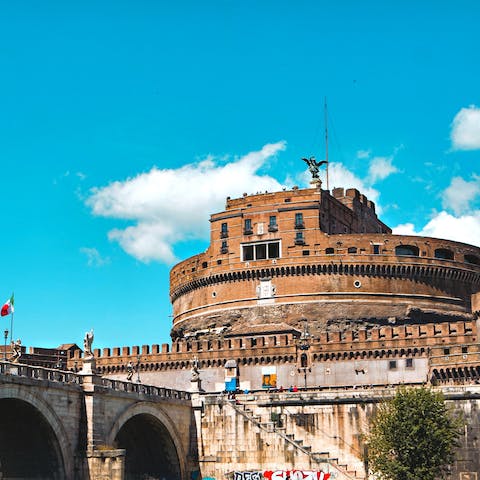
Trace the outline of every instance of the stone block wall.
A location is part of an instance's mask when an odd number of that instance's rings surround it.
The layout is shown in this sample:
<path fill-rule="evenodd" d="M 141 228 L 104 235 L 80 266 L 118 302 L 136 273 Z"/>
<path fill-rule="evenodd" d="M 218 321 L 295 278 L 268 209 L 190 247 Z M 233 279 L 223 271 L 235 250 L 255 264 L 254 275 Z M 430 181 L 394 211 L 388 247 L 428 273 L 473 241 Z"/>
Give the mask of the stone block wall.
<path fill-rule="evenodd" d="M 217 478 L 228 478 L 233 471 L 287 470 L 291 469 L 306 470 L 310 469 L 331 472 L 336 479 L 366 478 L 363 439 L 379 402 L 394 393 L 394 388 L 386 389 L 373 389 L 342 391 L 237 395 L 235 399 L 222 396 L 204 395 L 199 452 L 202 475 Z M 448 387 L 443 389 L 447 402 L 462 419 L 463 429 L 455 464 L 451 467 L 451 480 L 464 480 L 466 475 L 476 479 L 480 473 L 480 458 L 478 454 L 480 443 L 480 387 L 473 387 Z"/>

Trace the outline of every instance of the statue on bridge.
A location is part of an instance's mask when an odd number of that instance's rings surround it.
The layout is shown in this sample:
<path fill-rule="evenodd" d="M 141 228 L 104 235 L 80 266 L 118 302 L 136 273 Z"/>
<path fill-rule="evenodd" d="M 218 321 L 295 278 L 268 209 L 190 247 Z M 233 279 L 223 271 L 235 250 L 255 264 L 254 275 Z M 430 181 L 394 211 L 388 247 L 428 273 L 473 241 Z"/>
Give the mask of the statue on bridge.
<path fill-rule="evenodd" d="M 92 328 L 90 331 L 85 333 L 84 342 L 84 357 L 87 358 L 93 357 L 92 346 L 92 345 L 94 338 L 94 332 Z"/>
<path fill-rule="evenodd" d="M 133 376 L 134 370 L 133 362 L 129 361 L 126 368 L 127 374 L 127 381 L 131 381 Z"/>
<path fill-rule="evenodd" d="M 16 341 L 12 340 L 11 343 L 12 352 L 12 356 L 10 360 L 13 362 L 18 362 L 18 360 L 21 356 L 22 355 L 21 346 L 21 341 L 22 340 L 18 339 Z"/>

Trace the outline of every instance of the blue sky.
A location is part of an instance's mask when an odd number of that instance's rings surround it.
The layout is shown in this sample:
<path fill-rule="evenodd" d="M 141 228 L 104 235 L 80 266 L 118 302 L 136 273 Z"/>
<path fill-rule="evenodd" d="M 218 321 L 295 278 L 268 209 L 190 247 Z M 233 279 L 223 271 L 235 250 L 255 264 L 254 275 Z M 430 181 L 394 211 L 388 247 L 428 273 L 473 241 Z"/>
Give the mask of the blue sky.
<path fill-rule="evenodd" d="M 250 1 L 182 2 L 142 1 L 46 2 L 0 2 L 0 159 L 3 176 L 0 200 L 2 222 L 0 302 L 16 292 L 14 335 L 26 345 L 49 346 L 82 341 L 85 330 L 95 328 L 95 347 L 150 344 L 168 342 L 171 321 L 167 277 L 174 262 L 206 249 L 210 214 L 223 208 L 225 196 L 309 184 L 301 156 L 324 157 L 323 102 L 327 96 L 329 108 L 331 186 L 360 187 L 376 202 L 383 220 L 397 231 L 447 237 L 480 245 L 480 38 L 478 34 L 479 2 L 470 1 L 376 2 Z M 2 317 L 2 330 L 10 321 Z"/>

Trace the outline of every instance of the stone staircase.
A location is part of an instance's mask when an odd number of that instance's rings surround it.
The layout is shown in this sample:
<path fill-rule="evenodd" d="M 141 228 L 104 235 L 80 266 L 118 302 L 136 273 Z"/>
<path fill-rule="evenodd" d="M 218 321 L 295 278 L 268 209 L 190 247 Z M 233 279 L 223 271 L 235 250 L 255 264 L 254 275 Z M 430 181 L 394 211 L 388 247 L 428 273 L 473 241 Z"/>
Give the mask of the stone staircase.
<path fill-rule="evenodd" d="M 331 456 L 329 452 L 312 452 L 312 447 L 304 444 L 303 440 L 295 438 L 294 434 L 287 434 L 284 427 L 278 427 L 274 421 L 267 422 L 263 421 L 260 415 L 256 415 L 246 404 L 225 399 L 224 404 L 229 406 L 237 413 L 261 430 L 282 438 L 288 448 L 293 448 L 307 456 L 310 460 L 310 463 L 319 466 L 323 464 L 327 464 L 337 471 L 337 478 L 353 480 L 365 480 L 364 472 L 358 472 L 336 458 Z"/>

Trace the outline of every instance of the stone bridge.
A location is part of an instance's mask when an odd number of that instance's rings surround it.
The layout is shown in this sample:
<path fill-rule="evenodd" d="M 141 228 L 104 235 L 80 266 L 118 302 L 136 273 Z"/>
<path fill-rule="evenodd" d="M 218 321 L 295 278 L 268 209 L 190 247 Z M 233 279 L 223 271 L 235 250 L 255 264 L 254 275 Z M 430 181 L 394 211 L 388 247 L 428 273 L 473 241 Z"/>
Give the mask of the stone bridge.
<path fill-rule="evenodd" d="M 190 393 L 135 383 L 102 378 L 90 372 L 81 374 L 5 362 L 0 363 L 0 479 L 85 480 L 150 479 L 183 480 L 190 479 L 198 469 L 196 428 Z"/>

